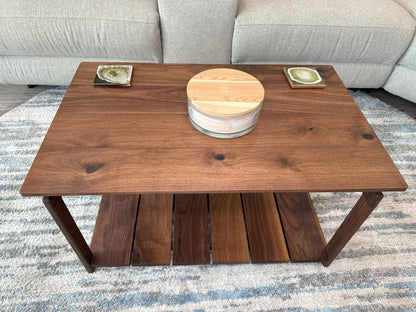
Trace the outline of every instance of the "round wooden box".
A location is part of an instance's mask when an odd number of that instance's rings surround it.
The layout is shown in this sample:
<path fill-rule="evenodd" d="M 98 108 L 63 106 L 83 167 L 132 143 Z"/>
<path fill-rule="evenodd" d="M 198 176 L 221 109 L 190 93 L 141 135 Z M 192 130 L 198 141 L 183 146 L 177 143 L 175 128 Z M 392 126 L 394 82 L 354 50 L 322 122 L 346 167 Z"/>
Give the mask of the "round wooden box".
<path fill-rule="evenodd" d="M 196 129 L 210 136 L 221 138 L 232 138 L 239 137 L 251 131 L 256 125 L 264 98 L 264 89 L 262 85 L 256 78 L 249 74 L 242 71 L 225 68 L 217 68 L 204 71 L 199 73 L 190 79 L 187 86 L 188 106 L 189 119 Z"/>

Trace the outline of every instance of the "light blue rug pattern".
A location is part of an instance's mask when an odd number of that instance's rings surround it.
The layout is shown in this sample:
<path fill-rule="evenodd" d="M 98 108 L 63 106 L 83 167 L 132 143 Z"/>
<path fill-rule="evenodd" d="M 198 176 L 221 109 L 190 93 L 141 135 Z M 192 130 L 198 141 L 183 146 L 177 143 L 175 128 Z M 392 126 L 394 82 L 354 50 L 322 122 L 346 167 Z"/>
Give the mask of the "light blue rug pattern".
<path fill-rule="evenodd" d="M 385 193 L 385 198 L 330 267 L 326 268 L 319 264 L 289 264 L 153 267 L 100 268 L 93 274 L 87 273 L 43 205 L 40 198 L 24 198 L 19 195 L 19 190 L 66 89 L 60 88 L 46 91 L 6 114 L 0 118 L 0 311 L 301 311 L 305 310 L 326 311 L 416 311 L 416 120 L 361 92 L 351 93 L 408 183 L 410 189 L 403 193 Z M 356 193 L 313 194 L 316 210 L 327 240 L 330 238 L 360 195 Z M 90 242 L 100 198 L 96 196 L 85 196 L 80 198 L 68 197 L 64 199 L 86 239 Z"/>

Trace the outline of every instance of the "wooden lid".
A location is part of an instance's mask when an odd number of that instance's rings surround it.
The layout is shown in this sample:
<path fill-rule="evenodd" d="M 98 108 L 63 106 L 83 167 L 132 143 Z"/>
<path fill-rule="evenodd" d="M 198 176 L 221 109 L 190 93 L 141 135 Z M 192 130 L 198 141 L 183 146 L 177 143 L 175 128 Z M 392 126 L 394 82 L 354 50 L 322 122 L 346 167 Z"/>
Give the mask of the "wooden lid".
<path fill-rule="evenodd" d="M 239 70 L 224 68 L 217 68 L 204 71 L 199 73 L 189 80 L 187 87 L 187 91 L 188 99 L 201 111 L 214 115 L 228 116 L 245 114 L 256 109 L 262 102 L 264 98 L 264 89 L 262 85 L 256 78 L 249 74 Z"/>

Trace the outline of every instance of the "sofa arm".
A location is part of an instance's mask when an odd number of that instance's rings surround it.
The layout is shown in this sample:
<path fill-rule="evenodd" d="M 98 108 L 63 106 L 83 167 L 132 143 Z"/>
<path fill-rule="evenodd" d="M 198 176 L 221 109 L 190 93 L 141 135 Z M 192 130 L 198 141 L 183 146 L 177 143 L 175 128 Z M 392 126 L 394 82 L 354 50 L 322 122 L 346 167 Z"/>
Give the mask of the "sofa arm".
<path fill-rule="evenodd" d="M 392 72 L 390 76 L 383 87 L 386 90 L 391 93 L 399 96 L 416 103 L 416 89 L 414 86 L 414 81 L 416 81 L 416 36 L 415 34 L 407 50 L 398 62 Z M 394 0 L 410 13 L 416 21 L 416 0 Z"/>
<path fill-rule="evenodd" d="M 234 24 L 237 8 L 238 0 L 158 0 L 159 7 L 160 23 L 162 41 L 163 61 L 169 63 L 230 63 L 231 59 L 231 49 Z"/>

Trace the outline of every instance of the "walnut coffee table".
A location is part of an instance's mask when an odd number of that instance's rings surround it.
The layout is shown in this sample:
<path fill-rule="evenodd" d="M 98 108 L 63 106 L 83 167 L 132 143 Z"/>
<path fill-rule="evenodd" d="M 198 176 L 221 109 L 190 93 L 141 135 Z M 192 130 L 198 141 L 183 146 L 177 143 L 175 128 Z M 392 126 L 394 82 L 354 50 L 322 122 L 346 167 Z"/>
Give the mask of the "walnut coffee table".
<path fill-rule="evenodd" d="M 212 263 L 226 263 L 316 261 L 329 265 L 381 200 L 383 191 L 405 191 L 407 185 L 370 126 L 331 66 L 317 66 L 327 85 L 325 89 L 290 89 L 280 65 L 206 65 L 134 64 L 132 86 L 128 88 L 96 87 L 92 85 L 98 63 L 81 63 L 21 189 L 22 196 L 43 196 L 45 205 L 87 270 L 91 272 L 99 266 L 191 264 L 209 264 L 212 251 Z M 256 128 L 245 136 L 234 139 L 212 138 L 197 131 L 188 120 L 186 86 L 189 79 L 199 72 L 213 67 L 228 67 L 245 71 L 261 81 L 265 89 L 265 100 Z M 330 241 L 326 243 L 310 197 L 309 192 L 345 192 L 362 192 L 360 198 Z M 91 244 L 87 244 L 63 201 L 61 195 L 103 194 Z"/>

